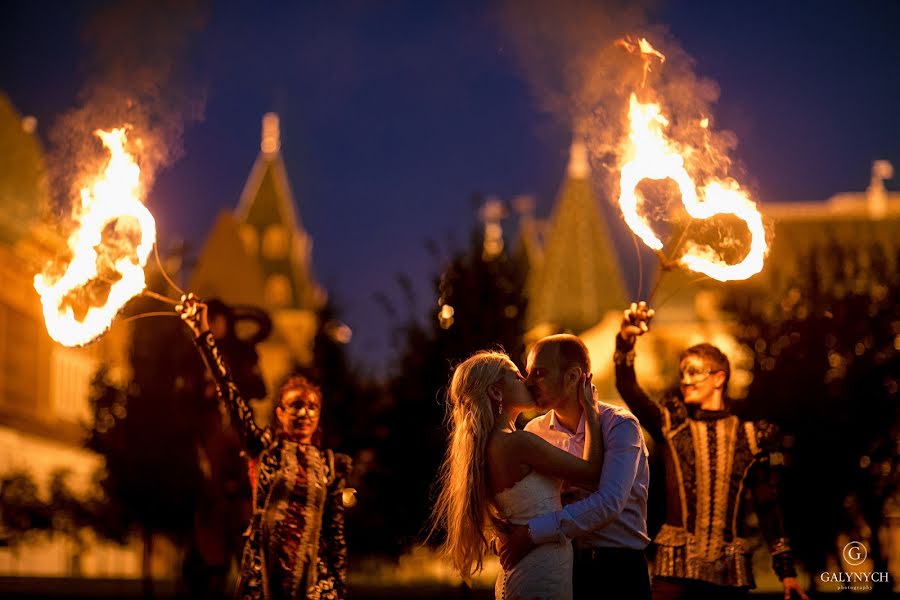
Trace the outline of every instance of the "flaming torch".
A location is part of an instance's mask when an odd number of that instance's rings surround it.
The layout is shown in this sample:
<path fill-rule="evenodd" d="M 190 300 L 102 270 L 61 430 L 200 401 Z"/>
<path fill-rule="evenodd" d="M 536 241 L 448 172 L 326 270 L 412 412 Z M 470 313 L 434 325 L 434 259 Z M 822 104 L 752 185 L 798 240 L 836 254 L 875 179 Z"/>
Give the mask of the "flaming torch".
<path fill-rule="evenodd" d="M 95 132 L 111 155 L 101 175 L 90 185 L 81 190 L 81 201 L 72 212 L 77 225 L 67 240 L 72 257 L 67 264 L 52 263 L 34 279 L 34 286 L 41 298 L 46 326 L 50 337 L 65 346 L 79 346 L 87 344 L 102 335 L 111 325 L 116 315 L 131 298 L 142 293 L 173 303 L 167 298 L 146 291 L 144 267 L 156 239 L 155 219 L 141 201 L 140 169 L 134 158 L 126 149 L 126 127 L 108 131 L 99 130 Z"/>
<path fill-rule="evenodd" d="M 709 178 L 699 187 L 690 173 L 688 162 L 700 154 L 696 149 L 670 138 L 668 134 L 669 121 L 658 102 L 640 102 L 637 93 L 631 93 L 628 113 L 629 133 L 622 149 L 619 204 L 626 223 L 637 236 L 660 256 L 665 268 L 675 263 L 689 270 L 720 281 L 747 279 L 762 270 L 767 247 L 763 218 L 754 202 L 735 180 Z M 643 180 L 672 180 L 677 186 L 686 212 L 693 220 L 704 220 L 720 215 L 729 215 L 742 221 L 750 232 L 749 246 L 739 262 L 729 263 L 713 245 L 688 240 L 678 256 L 680 241 L 672 251 L 672 256 L 663 259 L 662 251 L 664 244 L 653 228 L 642 196 L 637 188 Z M 649 61 L 656 59 L 664 62 L 664 56 L 652 47 L 644 38 L 638 43 L 626 41 L 619 44 L 630 52 L 639 53 L 644 62 L 645 82 Z M 708 128 L 708 118 L 698 124 L 703 129 Z"/>

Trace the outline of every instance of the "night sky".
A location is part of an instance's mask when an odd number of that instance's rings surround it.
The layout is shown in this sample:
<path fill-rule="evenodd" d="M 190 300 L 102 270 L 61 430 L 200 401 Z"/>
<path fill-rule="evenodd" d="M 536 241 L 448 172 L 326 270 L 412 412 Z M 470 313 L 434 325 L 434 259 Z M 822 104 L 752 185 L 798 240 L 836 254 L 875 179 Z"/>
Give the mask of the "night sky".
<path fill-rule="evenodd" d="M 234 207 L 258 151 L 261 115 L 270 110 L 281 115 L 282 146 L 303 223 L 314 240 L 313 258 L 316 278 L 332 295 L 355 334 L 350 351 L 368 369 L 381 373 L 393 357 L 386 340 L 391 323 L 372 298 L 379 291 L 404 306 L 396 274 L 407 274 L 415 285 L 421 317 L 434 305 L 429 280 L 438 267 L 423 246 L 427 238 L 447 249 L 464 242 L 475 220 L 471 199 L 476 193 L 508 200 L 523 193 L 535 196 L 538 215 L 547 215 L 564 173 L 573 129 L 565 119 L 545 111 L 512 45 L 503 9 L 490 3 L 407 1 L 383 2 L 212 2 L 188 13 L 195 21 L 178 52 L 175 85 L 189 89 L 181 156 L 161 171 L 147 200 L 165 240 L 187 239 L 199 248 L 219 210 Z M 884 157 L 900 169 L 900 1 L 694 2 L 674 0 L 656 3 L 644 13 L 648 27 L 663 27 L 694 61 L 694 72 L 719 84 L 720 97 L 714 108 L 716 128 L 734 131 L 739 142 L 735 154 L 758 198 L 764 201 L 823 200 L 840 191 L 861 191 L 868 185 L 871 161 Z M 0 28 L 3 62 L 0 85 L 21 113 L 36 116 L 46 147 L 58 117 L 80 105 L 87 80 L 98 74 L 85 43 L 85 23 L 109 8 L 109 3 L 27 1 L 3 3 Z M 157 35 L 153 22 L 133 37 Z M 577 10 L 591 10 L 590 3 L 576 2 Z M 564 3 L 547 3 L 562 12 Z"/>

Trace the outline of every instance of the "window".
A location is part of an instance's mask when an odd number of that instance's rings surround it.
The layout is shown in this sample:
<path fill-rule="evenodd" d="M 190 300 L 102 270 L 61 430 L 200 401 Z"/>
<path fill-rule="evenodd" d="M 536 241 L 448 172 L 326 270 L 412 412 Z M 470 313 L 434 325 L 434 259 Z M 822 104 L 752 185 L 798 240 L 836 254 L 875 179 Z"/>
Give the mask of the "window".
<path fill-rule="evenodd" d="M 262 253 L 265 258 L 270 259 L 281 259 L 286 257 L 288 252 L 288 237 L 286 228 L 279 224 L 272 224 L 267 227 L 264 233 L 262 244 Z"/>
<path fill-rule="evenodd" d="M 292 293 L 290 281 L 285 275 L 279 274 L 274 274 L 269 277 L 265 284 L 265 297 L 268 304 L 275 307 L 281 307 L 286 306 L 292 303 Z"/>
<path fill-rule="evenodd" d="M 241 226 L 239 231 L 241 240 L 248 255 L 255 258 L 259 252 L 259 244 L 257 230 L 251 225 L 245 224 Z"/>

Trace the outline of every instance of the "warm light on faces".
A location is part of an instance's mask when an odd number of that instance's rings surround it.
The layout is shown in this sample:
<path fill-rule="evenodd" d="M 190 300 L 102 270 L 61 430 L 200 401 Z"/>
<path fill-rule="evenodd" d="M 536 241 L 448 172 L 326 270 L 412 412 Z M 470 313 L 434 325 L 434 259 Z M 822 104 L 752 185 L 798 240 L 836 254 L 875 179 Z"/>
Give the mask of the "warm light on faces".
<path fill-rule="evenodd" d="M 304 393 L 298 390 L 290 390 L 282 397 L 281 406 L 276 409 L 277 416 L 285 432 L 292 437 L 297 437 L 301 442 L 309 443 L 318 426 L 321 410 L 321 402 L 317 396 Z"/>
<path fill-rule="evenodd" d="M 680 384 L 685 403 L 703 403 L 713 399 L 717 391 L 721 391 L 724 381 L 724 371 L 716 370 L 702 357 L 695 355 L 689 355 L 680 363 Z"/>
<path fill-rule="evenodd" d="M 543 409 L 556 409 L 565 398 L 567 392 L 566 387 L 565 374 L 561 369 L 558 349 L 554 346 L 543 346 L 529 353 L 527 361 L 527 384 L 537 406 Z M 571 381 L 572 386 L 577 385 L 577 378 Z"/>
<path fill-rule="evenodd" d="M 536 404 L 543 409 L 555 409 L 563 398 L 563 392 L 558 359 L 556 347 L 543 346 L 529 353 L 527 364 L 527 384 Z"/>
<path fill-rule="evenodd" d="M 515 366 L 511 364 L 511 369 L 506 372 L 499 383 L 502 400 L 505 409 L 514 409 L 529 410 L 536 406 L 535 402 L 526 384 L 526 379 Z"/>

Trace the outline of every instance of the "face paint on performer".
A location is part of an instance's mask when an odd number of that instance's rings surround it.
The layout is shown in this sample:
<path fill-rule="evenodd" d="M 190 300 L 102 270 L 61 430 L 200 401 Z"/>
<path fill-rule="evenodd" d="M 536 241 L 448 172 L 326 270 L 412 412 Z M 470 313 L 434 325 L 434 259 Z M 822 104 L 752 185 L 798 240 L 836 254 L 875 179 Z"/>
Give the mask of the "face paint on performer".
<path fill-rule="evenodd" d="M 315 392 L 293 389 L 284 393 L 281 399 L 280 405 L 276 410 L 277 417 L 286 435 L 302 443 L 311 443 L 314 435 L 318 427 L 321 413 L 321 398 Z"/>
<path fill-rule="evenodd" d="M 685 403 L 699 405 L 705 408 L 716 409 L 723 408 L 721 400 L 724 390 L 725 373 L 711 364 L 709 360 L 697 354 L 687 354 L 680 363 L 680 387 Z"/>

